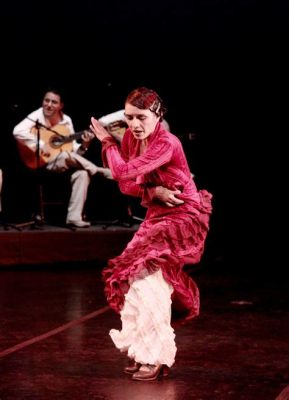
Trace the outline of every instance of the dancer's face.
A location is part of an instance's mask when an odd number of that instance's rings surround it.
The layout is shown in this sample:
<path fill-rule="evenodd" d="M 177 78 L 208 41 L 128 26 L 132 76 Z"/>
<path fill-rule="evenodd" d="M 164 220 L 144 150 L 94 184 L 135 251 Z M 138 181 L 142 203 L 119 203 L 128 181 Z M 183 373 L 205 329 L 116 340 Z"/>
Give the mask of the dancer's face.
<path fill-rule="evenodd" d="M 154 113 L 148 109 L 140 109 L 126 102 L 125 107 L 125 116 L 127 124 L 136 139 L 142 140 L 146 138 L 153 133 L 158 122 L 160 118 Z"/>

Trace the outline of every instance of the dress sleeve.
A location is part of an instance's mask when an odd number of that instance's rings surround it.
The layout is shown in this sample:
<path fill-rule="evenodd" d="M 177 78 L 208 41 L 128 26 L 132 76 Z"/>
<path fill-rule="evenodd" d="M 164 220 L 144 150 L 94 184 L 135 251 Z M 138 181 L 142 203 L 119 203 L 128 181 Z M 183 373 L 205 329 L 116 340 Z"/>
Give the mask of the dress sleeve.
<path fill-rule="evenodd" d="M 137 176 L 146 174 L 151 172 L 157 168 L 169 162 L 172 157 L 173 151 L 173 145 L 168 141 L 163 140 L 151 145 L 148 148 L 143 154 L 129 161 L 125 161 L 121 156 L 117 145 L 112 145 L 106 148 L 106 158 L 110 169 L 114 178 L 119 181 L 126 180 L 133 180 L 137 178 Z"/>
<path fill-rule="evenodd" d="M 144 192 L 144 190 L 142 186 L 138 184 L 133 180 L 121 180 L 118 182 L 121 192 L 124 194 L 136 197 L 142 197 Z"/>

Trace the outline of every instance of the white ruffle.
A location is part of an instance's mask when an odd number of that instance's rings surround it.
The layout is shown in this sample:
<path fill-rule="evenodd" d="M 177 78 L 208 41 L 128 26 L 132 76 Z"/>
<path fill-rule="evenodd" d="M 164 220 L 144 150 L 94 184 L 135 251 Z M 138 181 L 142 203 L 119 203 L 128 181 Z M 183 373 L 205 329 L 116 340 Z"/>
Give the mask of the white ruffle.
<path fill-rule="evenodd" d="M 129 357 L 142 364 L 150 364 L 154 365 L 165 364 L 171 368 L 175 360 L 176 348 L 174 331 L 170 324 L 171 320 L 171 295 L 173 290 L 172 286 L 164 280 L 161 270 L 158 271 L 141 279 L 137 280 L 132 283 L 128 292 L 125 296 L 125 301 L 124 306 L 121 312 L 122 330 L 120 331 L 113 329 L 109 333 L 116 347 L 123 352 L 127 351 Z"/>

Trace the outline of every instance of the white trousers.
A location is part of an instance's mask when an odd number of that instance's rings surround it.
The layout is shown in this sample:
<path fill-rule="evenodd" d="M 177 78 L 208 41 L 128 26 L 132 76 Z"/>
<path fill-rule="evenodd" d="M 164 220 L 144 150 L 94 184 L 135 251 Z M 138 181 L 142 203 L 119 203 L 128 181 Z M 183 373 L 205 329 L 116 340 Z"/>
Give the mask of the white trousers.
<path fill-rule="evenodd" d="M 122 330 L 120 331 L 113 329 L 109 333 L 116 347 L 122 352 L 127 352 L 129 357 L 142 364 L 149 364 L 154 365 L 165 364 L 171 368 L 175 360 L 176 350 L 174 329 L 171 326 L 171 295 L 173 290 L 171 285 L 164 280 L 161 270 L 158 271 L 141 279 L 137 280 L 132 283 L 128 292 L 125 296 L 125 301 L 124 306 L 121 312 Z"/>
<path fill-rule="evenodd" d="M 77 221 L 82 220 L 82 215 L 87 195 L 88 188 L 90 181 L 90 177 L 98 172 L 98 167 L 88 160 L 74 152 L 65 152 L 60 153 L 46 165 L 47 170 L 59 173 L 72 169 L 77 169 L 71 176 L 71 182 L 72 188 L 66 218 L 67 222 L 72 221 Z"/>

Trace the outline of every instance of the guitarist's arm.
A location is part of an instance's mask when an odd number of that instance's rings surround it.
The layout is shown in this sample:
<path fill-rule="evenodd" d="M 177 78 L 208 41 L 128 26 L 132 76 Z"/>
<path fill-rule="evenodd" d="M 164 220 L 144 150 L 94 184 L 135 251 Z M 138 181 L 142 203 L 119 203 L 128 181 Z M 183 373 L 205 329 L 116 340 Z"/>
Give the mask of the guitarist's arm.
<path fill-rule="evenodd" d="M 40 120 L 39 119 L 41 115 L 38 110 L 30 114 L 14 127 L 13 132 L 13 136 L 15 137 L 16 141 L 20 143 L 22 145 L 26 146 L 31 149 L 31 150 L 36 151 L 37 147 L 37 137 L 32 131 L 35 126 L 35 122 L 32 121 Z M 41 149 L 44 145 L 44 141 L 43 143 L 40 139 L 40 147 Z"/>

